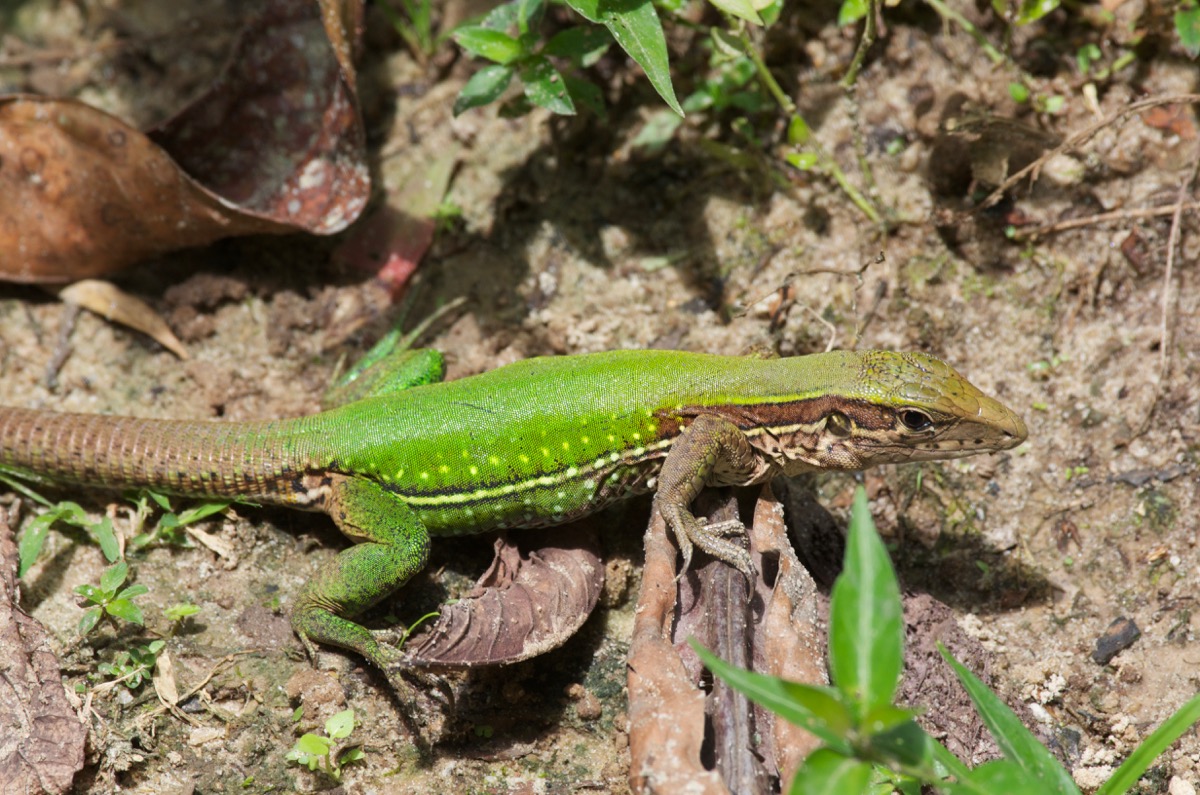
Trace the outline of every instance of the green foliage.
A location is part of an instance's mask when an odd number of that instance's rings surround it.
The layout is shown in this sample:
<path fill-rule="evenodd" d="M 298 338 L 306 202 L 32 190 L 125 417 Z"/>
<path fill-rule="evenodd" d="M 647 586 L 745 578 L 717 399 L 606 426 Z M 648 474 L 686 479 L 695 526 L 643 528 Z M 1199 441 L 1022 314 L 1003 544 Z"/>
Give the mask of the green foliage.
<path fill-rule="evenodd" d="M 331 716 L 325 723 L 324 728 L 325 734 L 306 733 L 299 738 L 293 747 L 286 755 L 286 759 L 306 767 L 311 771 L 320 769 L 336 781 L 340 781 L 343 768 L 350 763 L 362 761 L 365 757 L 365 752 L 358 746 L 349 746 L 338 749 L 337 741 L 348 738 L 355 727 L 354 710 L 348 709 Z M 294 718 L 299 719 L 301 713 L 297 711 Z"/>
<path fill-rule="evenodd" d="M 432 0 L 382 0 L 375 5 L 386 17 L 417 59 L 425 64 L 446 37 L 434 34 L 433 25 Z M 399 12 L 391 6 L 391 1 L 398 2 L 403 13 Z"/>
<path fill-rule="evenodd" d="M 174 623 L 181 622 L 191 616 L 198 614 L 202 610 L 199 606 L 188 603 L 181 603 L 169 606 L 163 610 L 164 617 L 170 622 Z"/>
<path fill-rule="evenodd" d="M 795 683 L 733 667 L 691 641 L 706 666 L 745 696 L 817 736 L 824 745 L 808 757 L 787 790 L 792 795 L 827 793 L 873 795 L 880 792 L 920 793 L 922 786 L 957 795 L 1079 795 L 1072 777 L 1002 701 L 945 650 L 941 649 L 1005 757 L 970 769 L 927 734 L 914 721 L 915 712 L 892 704 L 901 671 L 904 633 L 898 585 L 886 551 L 871 522 L 863 489 L 857 488 L 851 518 L 844 571 L 835 584 L 830 610 L 829 658 L 833 688 Z M 1098 795 L 1117 795 L 1128 791 L 1161 753 L 1200 720 L 1200 699 L 1197 695 L 1146 739 L 1098 791 Z"/>
<path fill-rule="evenodd" d="M 564 60 L 576 71 L 595 63 L 611 45 L 612 38 L 602 29 L 581 27 L 567 28 L 543 45 L 539 44 L 537 31 L 543 12 L 543 0 L 511 0 L 495 9 L 480 22 L 460 26 L 452 34 L 458 45 L 473 55 L 494 62 L 472 76 L 457 98 L 454 109 L 456 115 L 466 110 L 497 101 L 515 76 L 522 83 L 525 103 L 512 105 L 509 112 L 520 112 L 534 105 L 544 107 L 557 114 L 572 115 L 576 113 L 576 103 L 602 110 L 598 88 L 575 74 L 564 74 L 550 58 Z"/>
<path fill-rule="evenodd" d="M 187 545 L 187 536 L 182 531 L 185 526 L 201 521 L 228 508 L 230 501 L 226 500 L 203 503 L 178 513 L 173 512 L 170 502 L 166 496 L 149 490 L 142 490 L 135 501 L 138 516 L 141 520 L 148 514 L 150 500 L 165 512 L 159 519 L 153 530 L 147 533 L 135 532 L 128 545 L 131 550 L 138 550 L 156 542 L 179 546 Z"/>
<path fill-rule="evenodd" d="M 128 574 L 128 565 L 124 560 L 120 560 L 102 573 L 98 585 L 85 584 L 76 587 L 75 592 L 84 598 L 85 612 L 78 625 L 79 635 L 86 635 L 92 631 L 102 618 L 106 616 L 139 625 L 145 623 L 140 607 L 133 602 L 134 598 L 149 592 L 145 585 L 135 584 L 122 588 Z"/>
<path fill-rule="evenodd" d="M 1174 27 L 1182 45 L 1190 57 L 1195 58 L 1200 54 L 1200 6 L 1194 0 L 1182 3 L 1180 9 L 1174 13 Z"/>
<path fill-rule="evenodd" d="M 130 690 L 137 689 L 146 680 L 150 678 L 158 656 L 165 646 L 165 641 L 155 640 L 146 645 L 133 647 L 133 649 L 120 651 L 115 654 L 113 662 L 99 664 L 98 669 L 100 673 L 110 676 L 116 681 L 123 683 Z"/>
<path fill-rule="evenodd" d="M 81 529 L 100 546 L 102 552 L 108 561 L 116 561 L 120 556 L 120 548 L 111 520 L 107 517 L 94 519 L 76 503 L 68 501 L 61 502 L 51 505 L 43 500 L 43 504 L 49 505 L 48 510 L 31 520 L 22 531 L 19 542 L 19 576 L 24 576 L 42 550 L 49 528 L 58 522 Z"/>

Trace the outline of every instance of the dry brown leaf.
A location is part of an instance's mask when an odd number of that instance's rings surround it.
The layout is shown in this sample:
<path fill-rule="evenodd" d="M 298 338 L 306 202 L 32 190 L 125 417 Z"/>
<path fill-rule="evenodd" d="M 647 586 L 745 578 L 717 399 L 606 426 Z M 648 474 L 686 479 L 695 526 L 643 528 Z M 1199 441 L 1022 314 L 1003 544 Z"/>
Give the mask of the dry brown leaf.
<path fill-rule="evenodd" d="M 184 360 L 189 358 L 185 348 L 158 313 L 143 301 L 123 291 L 110 282 L 92 279 L 84 279 L 58 290 L 60 300 L 78 305 L 110 321 L 116 322 L 146 334 L 165 348 Z"/>
<path fill-rule="evenodd" d="M 173 668 L 173 664 L 168 650 L 163 649 L 156 659 L 152 680 L 155 691 L 160 700 L 166 705 L 173 706 L 177 704 L 179 700 L 178 688 L 176 684 Z"/>
<path fill-rule="evenodd" d="M 0 279 L 33 283 L 60 283 L 108 274 L 151 256 L 236 235 L 298 231 L 331 234 L 345 228 L 364 208 L 371 188 L 365 158 L 365 138 L 358 112 L 349 55 L 361 22 L 361 2 L 348 0 L 325 12 L 305 0 L 271 0 L 243 31 L 224 73 L 203 96 L 147 136 L 116 118 L 74 100 L 27 96 L 0 97 Z"/>
<path fill-rule="evenodd" d="M 558 527 L 549 532 L 523 532 L 515 545 L 502 536 L 496 540 L 494 561 L 467 597 L 443 608 L 437 622 L 416 632 L 405 647 L 405 664 L 416 666 L 467 667 L 511 663 L 531 658 L 560 646 L 578 630 L 594 608 L 603 587 L 605 569 L 599 557 L 595 521 L 587 520 L 574 524 L 569 533 Z"/>
<path fill-rule="evenodd" d="M 64 793 L 70 790 L 75 773 L 83 767 L 87 730 L 68 702 L 57 660 L 49 648 L 48 636 L 42 626 L 16 606 L 17 549 L 4 511 L 0 510 L 0 667 L 5 673 L 0 679 L 0 715 L 5 716 L 4 730 L 0 734 L 0 793 Z"/>
<path fill-rule="evenodd" d="M 811 683 L 825 683 L 825 663 L 815 604 L 816 586 L 792 551 L 780 506 L 768 489 L 763 490 L 748 528 L 751 555 L 759 575 L 748 593 L 745 577 L 726 564 L 703 557 L 676 583 L 674 546 L 658 536 L 660 520 L 656 516 L 647 538 L 647 565 L 630 654 L 630 746 L 633 762 L 630 783 L 635 792 L 675 792 L 691 786 L 705 792 L 765 793 L 778 791 L 779 782 L 788 782 L 817 742 L 815 738 L 746 700 L 718 679 L 707 696 L 699 688 L 704 669 L 686 641 L 693 636 L 728 662 L 763 673 Z M 696 503 L 697 513 L 714 522 L 739 516 L 736 498 L 706 491 Z M 698 754 L 701 747 L 710 748 L 716 769 L 707 770 Z M 661 754 L 663 747 L 679 749 L 681 753 Z"/>

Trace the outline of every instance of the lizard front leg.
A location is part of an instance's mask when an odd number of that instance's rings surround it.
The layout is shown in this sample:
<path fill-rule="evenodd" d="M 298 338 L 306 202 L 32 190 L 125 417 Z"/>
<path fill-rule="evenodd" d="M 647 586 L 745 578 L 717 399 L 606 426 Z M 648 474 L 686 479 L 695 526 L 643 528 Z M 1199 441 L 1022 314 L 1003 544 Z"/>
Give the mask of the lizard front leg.
<path fill-rule="evenodd" d="M 755 575 L 748 550 L 728 537 L 744 534 L 745 528 L 738 520 L 731 520 L 710 525 L 690 512 L 689 506 L 705 486 L 710 484 L 739 485 L 754 482 L 763 471 L 759 458 L 742 431 L 732 423 L 716 415 L 699 415 L 673 445 L 661 468 L 655 502 L 680 547 L 684 573 L 689 567 L 694 546 L 733 566 L 750 579 Z"/>
<path fill-rule="evenodd" d="M 300 592 L 292 618 L 292 626 L 312 655 L 312 640 L 356 651 L 386 672 L 396 660 L 399 652 L 379 644 L 372 632 L 350 619 L 400 587 L 425 566 L 429 550 L 429 534 L 419 518 L 399 497 L 376 482 L 362 477 L 332 475 L 324 508 L 345 536 L 357 543 L 322 566 L 308 581 Z"/>

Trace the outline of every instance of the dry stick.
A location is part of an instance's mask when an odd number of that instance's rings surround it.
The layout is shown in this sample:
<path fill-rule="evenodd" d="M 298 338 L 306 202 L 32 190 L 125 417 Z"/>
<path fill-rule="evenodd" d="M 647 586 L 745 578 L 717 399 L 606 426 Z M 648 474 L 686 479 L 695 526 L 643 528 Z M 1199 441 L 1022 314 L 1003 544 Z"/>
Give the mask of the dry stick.
<path fill-rule="evenodd" d="M 1030 229 L 1015 231 L 1014 238 L 1021 240 L 1033 239 L 1042 235 L 1055 234 L 1063 231 L 1115 221 L 1157 217 L 1175 214 L 1179 206 L 1171 205 L 1137 209 L 1119 210 L 1066 220 L 1040 226 Z M 1200 209 L 1200 202 L 1193 202 L 1182 205 L 1184 211 Z"/>
<path fill-rule="evenodd" d="M 1179 244 L 1181 222 L 1185 201 L 1200 169 L 1200 152 L 1192 163 L 1191 173 L 1180 184 L 1174 209 L 1167 246 L 1167 256 L 1164 272 L 1160 318 L 1160 330 L 1159 373 L 1150 405 L 1145 417 L 1131 438 L 1137 438 L 1148 429 L 1165 387 L 1170 365 L 1169 349 L 1171 340 L 1169 321 L 1170 310 L 1174 293 L 1172 286 L 1172 276 L 1176 249 Z"/>
<path fill-rule="evenodd" d="M 1167 104 L 1200 103 L 1200 94 L 1181 94 L 1153 98 L 1134 103 L 1087 127 L 1071 135 L 1056 148 L 1047 152 L 1028 166 L 1013 174 L 991 193 L 977 208 L 976 213 L 996 204 L 1007 190 L 1015 185 L 1028 175 L 1032 175 L 1032 180 L 1036 180 L 1041 167 L 1053 157 L 1075 148 L 1085 142 L 1102 129 L 1113 124 L 1127 116 L 1149 108 Z"/>

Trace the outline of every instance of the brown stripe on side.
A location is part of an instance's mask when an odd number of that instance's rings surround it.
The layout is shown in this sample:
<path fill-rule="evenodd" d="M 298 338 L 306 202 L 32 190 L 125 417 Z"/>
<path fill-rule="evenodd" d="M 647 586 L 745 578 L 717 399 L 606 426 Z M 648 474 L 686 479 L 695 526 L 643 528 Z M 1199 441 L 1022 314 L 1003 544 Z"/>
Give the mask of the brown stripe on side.
<path fill-rule="evenodd" d="M 867 430 L 886 430 L 894 427 L 895 415 L 894 410 L 866 401 L 848 399 L 844 397 L 827 395 L 797 401 L 751 404 L 724 404 L 708 406 L 686 406 L 679 410 L 661 410 L 657 415 L 660 437 L 667 438 L 677 435 L 681 425 L 689 424 L 691 419 L 702 414 L 716 415 L 726 419 L 745 431 L 758 428 L 785 428 L 798 425 L 815 425 L 835 410 L 847 416 L 855 426 Z"/>

